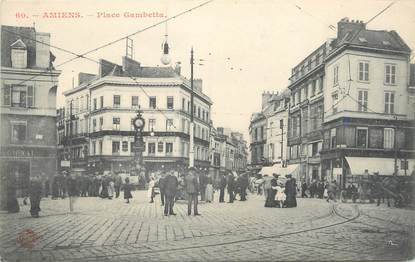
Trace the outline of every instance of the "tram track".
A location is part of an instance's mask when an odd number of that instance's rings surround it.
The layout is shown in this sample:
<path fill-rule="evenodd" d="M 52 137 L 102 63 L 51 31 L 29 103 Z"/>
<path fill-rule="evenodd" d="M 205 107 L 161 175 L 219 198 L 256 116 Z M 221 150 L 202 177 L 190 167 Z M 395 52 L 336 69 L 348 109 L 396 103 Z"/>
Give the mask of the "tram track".
<path fill-rule="evenodd" d="M 312 219 L 311 222 L 317 221 L 331 217 L 337 217 L 343 219 L 340 221 L 326 225 L 283 233 L 274 234 L 269 236 L 260 236 L 252 238 L 246 239 L 248 238 L 243 239 L 207 244 L 203 244 L 181 247 L 165 248 L 163 249 L 139 250 L 132 252 L 127 252 L 120 254 L 107 255 L 99 256 L 90 256 L 82 257 L 82 259 L 97 259 L 101 258 L 129 256 L 133 255 L 162 253 L 179 251 L 186 250 L 199 249 L 210 248 L 219 246 L 230 245 L 260 241 L 270 239 L 277 239 L 282 237 L 295 235 L 310 232 L 317 231 L 346 224 L 351 222 L 357 219 L 361 216 L 361 212 L 356 204 L 354 207 L 355 214 L 351 217 L 347 217 L 340 213 L 340 211 L 336 209 L 336 205 L 332 204 L 330 208 L 330 211 L 326 214 Z M 226 234 L 221 234 L 213 235 L 216 237 L 224 236 L 230 234 L 227 231 Z M 317 248 L 319 246 L 311 245 L 310 247 Z M 57 261 L 63 261 L 66 259 L 57 259 Z M 282 242 L 282 240 L 276 240 L 276 242 Z M 295 243 L 286 243 L 289 244 L 297 244 Z M 207 237 L 213 237 L 211 235 Z"/>

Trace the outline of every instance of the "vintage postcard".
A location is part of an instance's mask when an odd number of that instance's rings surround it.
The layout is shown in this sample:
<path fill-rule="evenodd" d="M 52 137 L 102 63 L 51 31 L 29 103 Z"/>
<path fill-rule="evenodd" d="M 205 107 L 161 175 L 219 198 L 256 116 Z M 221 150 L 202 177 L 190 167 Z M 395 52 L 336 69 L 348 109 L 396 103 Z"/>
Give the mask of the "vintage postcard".
<path fill-rule="evenodd" d="M 415 7 L 414 0 L 131 0 L 41 0 L 2 0 L 0 4 L 1 37 L 0 114 L 0 261 L 316 261 L 411 261 L 415 255 Z"/>

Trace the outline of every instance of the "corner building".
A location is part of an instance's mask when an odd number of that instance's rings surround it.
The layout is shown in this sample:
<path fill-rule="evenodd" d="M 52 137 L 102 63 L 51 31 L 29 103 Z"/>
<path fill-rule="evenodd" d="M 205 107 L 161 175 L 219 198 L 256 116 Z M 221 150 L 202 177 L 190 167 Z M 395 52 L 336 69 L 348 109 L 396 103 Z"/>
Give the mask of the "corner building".
<path fill-rule="evenodd" d="M 166 168 L 181 171 L 189 165 L 190 110 L 194 111 L 195 159 L 195 166 L 207 172 L 210 165 L 209 158 L 210 126 L 210 108 L 212 104 L 211 99 L 202 92 L 202 80 L 198 79 L 194 80 L 194 108 L 190 108 L 190 82 L 180 75 L 180 67 L 143 67 L 140 63 L 124 56 L 122 66 L 103 60 L 101 62 L 98 75 L 94 75 L 81 73 L 79 77 L 79 86 L 64 93 L 66 104 L 64 122 L 65 127 L 64 138 L 61 147 L 60 156 L 61 160 L 71 159 L 71 170 L 78 172 L 101 172 L 108 171 L 129 173 L 132 168 L 134 132 L 132 121 L 139 107 L 145 120 L 144 134 L 145 149 L 143 153 L 144 163 L 148 173 Z"/>

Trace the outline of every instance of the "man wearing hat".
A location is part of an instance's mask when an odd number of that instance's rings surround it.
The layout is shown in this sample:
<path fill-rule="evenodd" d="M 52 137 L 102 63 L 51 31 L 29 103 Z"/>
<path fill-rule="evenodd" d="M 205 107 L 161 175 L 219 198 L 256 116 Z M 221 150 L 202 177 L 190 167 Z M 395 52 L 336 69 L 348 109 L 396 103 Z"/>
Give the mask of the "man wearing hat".
<path fill-rule="evenodd" d="M 289 207 L 295 207 L 297 206 L 296 197 L 296 180 L 291 176 L 293 175 L 289 174 L 286 176 L 288 180 L 285 185 L 286 201 L 286 206 Z"/>
<path fill-rule="evenodd" d="M 192 204 L 193 202 L 194 208 L 194 214 L 195 216 L 200 215 L 198 212 L 197 208 L 198 202 L 198 197 L 199 185 L 198 180 L 196 174 L 196 170 L 194 167 L 190 167 L 188 171 L 188 175 L 186 176 L 184 180 L 185 186 L 185 190 L 187 194 L 188 200 L 188 213 L 189 217 L 191 214 Z"/>

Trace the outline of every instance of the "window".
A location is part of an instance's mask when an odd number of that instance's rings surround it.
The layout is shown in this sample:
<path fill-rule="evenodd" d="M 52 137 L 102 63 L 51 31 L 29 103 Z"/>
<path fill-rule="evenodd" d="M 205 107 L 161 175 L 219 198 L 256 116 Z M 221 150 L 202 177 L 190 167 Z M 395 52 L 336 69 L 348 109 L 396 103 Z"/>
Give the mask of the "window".
<path fill-rule="evenodd" d="M 154 142 L 152 143 L 148 143 L 148 154 L 155 154 L 155 144 Z"/>
<path fill-rule="evenodd" d="M 376 148 L 381 149 L 383 146 L 383 130 L 379 128 L 370 128 L 369 131 L 369 147 L 372 148 Z"/>
<path fill-rule="evenodd" d="M 152 96 L 154 97 L 150 97 L 149 100 L 149 108 L 151 109 L 155 109 L 157 108 L 157 104 L 156 97 Z"/>
<path fill-rule="evenodd" d="M 103 128 L 103 117 L 100 117 L 99 120 L 99 130 L 102 130 Z"/>
<path fill-rule="evenodd" d="M 128 150 L 128 141 L 123 141 L 122 144 L 122 150 L 123 152 L 127 152 Z"/>
<path fill-rule="evenodd" d="M 113 130 L 120 130 L 120 118 L 118 117 L 113 117 Z"/>
<path fill-rule="evenodd" d="M 316 57 L 315 65 L 316 64 L 317 66 L 320 62 L 320 54 L 317 54 Z"/>
<path fill-rule="evenodd" d="M 182 109 L 184 112 L 185 108 L 185 98 L 182 98 Z"/>
<path fill-rule="evenodd" d="M 336 141 L 337 143 L 336 134 L 336 128 L 334 128 L 330 130 L 330 142 L 331 148 L 336 148 L 337 144 Z"/>
<path fill-rule="evenodd" d="M 394 112 L 394 93 L 392 92 L 385 92 L 385 113 L 389 114 L 393 114 Z"/>
<path fill-rule="evenodd" d="M 11 142 L 14 143 L 20 143 L 25 141 L 26 139 L 26 122 L 11 122 Z"/>
<path fill-rule="evenodd" d="M 197 113 L 199 120 L 201 117 L 201 110 L 199 106 L 198 108 Z"/>
<path fill-rule="evenodd" d="M 96 141 L 92 141 L 92 155 L 96 155 Z"/>
<path fill-rule="evenodd" d="M 363 112 L 367 112 L 368 102 L 368 91 L 364 90 L 360 90 L 359 92 L 358 90 L 358 111 Z"/>
<path fill-rule="evenodd" d="M 138 96 L 132 96 L 131 99 L 131 103 L 132 107 L 138 107 L 139 103 L 139 99 Z"/>
<path fill-rule="evenodd" d="M 166 153 L 170 154 L 173 153 L 173 143 L 169 143 L 171 142 L 167 143 L 166 144 Z"/>
<path fill-rule="evenodd" d="M 173 131 L 174 127 L 174 124 L 173 119 L 166 119 L 166 131 Z"/>
<path fill-rule="evenodd" d="M 396 131 L 392 128 L 384 128 L 384 138 L 383 142 L 385 150 L 386 149 L 390 149 L 394 148 L 394 131 Z"/>
<path fill-rule="evenodd" d="M 316 93 L 316 81 L 318 80 L 313 80 L 311 84 L 311 92 L 310 97 L 313 97 Z"/>
<path fill-rule="evenodd" d="M 359 78 L 358 76 L 359 81 L 369 81 L 369 62 L 364 61 L 360 61 L 362 62 L 359 62 Z"/>
<path fill-rule="evenodd" d="M 115 154 L 119 153 L 120 151 L 120 142 L 118 141 L 113 141 L 112 144 L 112 153 Z"/>
<path fill-rule="evenodd" d="M 168 96 L 167 99 L 167 109 L 173 109 L 174 107 L 174 98 L 172 96 Z"/>
<path fill-rule="evenodd" d="M 210 113 L 206 112 L 206 120 L 208 123 L 209 119 L 209 114 Z"/>
<path fill-rule="evenodd" d="M 358 149 L 359 148 L 367 148 L 367 142 L 368 138 L 367 136 L 368 130 L 365 128 L 357 128 L 357 138 L 356 140 Z"/>
<path fill-rule="evenodd" d="M 95 117 L 93 120 L 93 132 L 97 131 L 96 130 L 97 122 Z"/>
<path fill-rule="evenodd" d="M 334 86 L 338 85 L 338 78 L 339 66 L 337 66 L 339 65 L 335 66 L 333 70 L 334 70 L 333 73 L 333 82 Z"/>
<path fill-rule="evenodd" d="M 334 94 L 332 94 L 332 106 L 333 114 L 336 114 L 337 112 L 338 95 L 337 93 L 336 93 Z"/>
<path fill-rule="evenodd" d="M 33 107 L 34 105 L 34 87 L 32 86 L 14 85 L 5 85 L 4 90 L 4 98 L 3 96 L 4 105 L 10 105 L 13 107 Z"/>
<path fill-rule="evenodd" d="M 120 106 L 121 101 L 120 96 L 121 95 L 114 95 L 113 98 L 113 105 L 115 108 L 119 108 Z"/>
<path fill-rule="evenodd" d="M 396 65 L 390 64 L 386 64 L 385 67 L 385 84 L 393 85 L 396 84 Z"/>
<path fill-rule="evenodd" d="M 154 131 L 156 123 L 156 119 L 149 119 L 149 123 L 148 128 L 149 126 L 149 131 Z"/>
<path fill-rule="evenodd" d="M 158 142 L 158 144 L 157 148 L 158 152 L 161 152 L 159 153 L 163 152 L 164 148 L 164 143 L 162 142 Z"/>
<path fill-rule="evenodd" d="M 93 100 L 93 110 L 96 110 L 97 108 L 97 100 L 95 97 Z"/>
<path fill-rule="evenodd" d="M 100 108 L 103 108 L 104 106 L 104 97 L 102 96 L 100 96 Z"/>
<path fill-rule="evenodd" d="M 205 139 L 205 131 L 203 127 L 201 131 L 202 131 L 202 137 L 200 138 Z"/>
<path fill-rule="evenodd" d="M 102 154 L 103 152 L 103 141 L 101 140 L 99 140 L 99 152 L 97 153 Z"/>
<path fill-rule="evenodd" d="M 12 48 L 11 53 L 12 67 L 15 68 L 26 68 L 27 66 L 27 50 L 25 49 L 20 49 Z"/>

